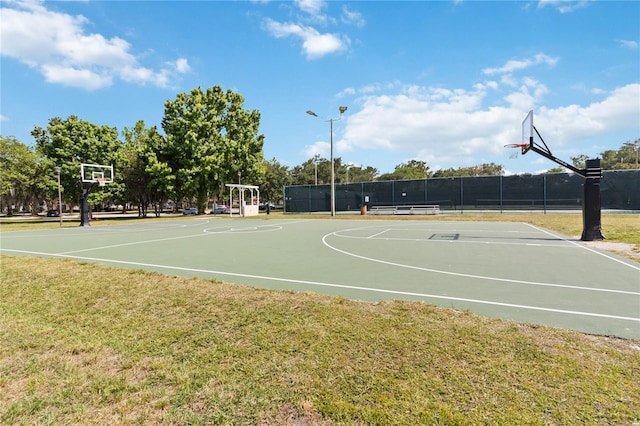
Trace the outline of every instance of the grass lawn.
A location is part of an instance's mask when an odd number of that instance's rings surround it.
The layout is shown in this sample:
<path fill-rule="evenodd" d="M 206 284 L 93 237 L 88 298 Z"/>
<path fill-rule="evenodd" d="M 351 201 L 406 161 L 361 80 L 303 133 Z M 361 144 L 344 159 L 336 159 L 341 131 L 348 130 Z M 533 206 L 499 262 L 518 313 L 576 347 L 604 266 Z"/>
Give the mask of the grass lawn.
<path fill-rule="evenodd" d="M 468 312 L 439 308 L 424 303 L 397 301 L 376 303 L 360 302 L 305 293 L 263 290 L 206 280 L 180 278 L 141 271 L 123 270 L 66 260 L 0 256 L 0 424 L 229 424 L 264 425 L 573 424 L 633 424 L 640 421 L 640 341 L 587 335 L 576 332 L 485 318 Z M 485 220 L 515 220 L 528 222 L 571 236 L 581 233 L 581 215 L 496 215 L 496 219 L 483 215 Z M 603 216 L 603 234 L 636 248 L 640 243 L 638 215 Z M 467 214 L 450 218 L 456 220 L 474 219 Z M 2 232 L 15 226 L 3 223 Z"/>

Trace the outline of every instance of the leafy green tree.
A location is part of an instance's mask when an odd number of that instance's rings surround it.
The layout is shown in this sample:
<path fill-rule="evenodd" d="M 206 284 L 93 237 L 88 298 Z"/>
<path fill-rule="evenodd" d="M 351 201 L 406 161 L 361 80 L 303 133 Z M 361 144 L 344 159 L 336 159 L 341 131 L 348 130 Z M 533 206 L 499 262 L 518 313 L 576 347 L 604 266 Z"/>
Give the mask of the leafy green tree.
<path fill-rule="evenodd" d="M 301 185 L 328 184 L 330 181 L 331 165 L 329 160 L 316 155 L 312 158 L 307 160 L 300 165 L 295 167 L 291 170 L 292 182 L 293 185 Z"/>
<path fill-rule="evenodd" d="M 370 166 L 366 167 L 350 164 L 343 164 L 341 163 L 339 168 L 336 170 L 337 180 L 342 183 L 342 182 L 346 183 L 367 182 L 373 181 L 376 177 L 379 171 L 375 168 Z"/>
<path fill-rule="evenodd" d="M 587 161 L 590 157 L 586 155 L 579 155 L 575 157 L 570 157 L 572 164 L 577 168 L 584 168 L 586 164 L 586 159 Z"/>
<path fill-rule="evenodd" d="M 640 138 L 633 141 L 628 141 L 624 143 L 620 150 L 621 152 L 621 156 L 623 159 L 624 168 L 631 168 L 636 169 L 640 168 Z"/>
<path fill-rule="evenodd" d="M 385 174 L 378 177 L 378 180 L 398 180 L 421 179 L 427 178 L 431 176 L 431 172 L 426 164 L 426 162 L 418 160 L 410 160 L 409 162 L 400 164 L 396 166 L 394 172 Z"/>
<path fill-rule="evenodd" d="M 624 163 L 624 161 L 620 154 L 620 151 L 614 150 L 607 150 L 599 154 L 601 157 L 601 168 L 609 170 L 623 168 L 621 167 Z"/>
<path fill-rule="evenodd" d="M 617 150 L 606 150 L 599 154 L 601 162 L 600 165 L 603 170 L 637 169 L 639 167 L 638 160 L 640 153 L 640 138 L 633 141 L 627 141 Z M 592 157 L 582 154 L 575 157 L 571 157 L 571 160 L 574 166 L 581 169 L 586 166 L 586 161 Z"/>
<path fill-rule="evenodd" d="M 126 164 L 123 179 L 126 185 L 126 191 L 127 199 L 135 203 L 138 207 L 140 217 L 146 217 L 149 204 L 154 206 L 155 215 L 159 217 L 163 205 L 168 199 L 172 188 L 173 176 L 168 165 L 158 160 L 158 153 L 164 143 L 164 137 L 157 132 L 156 126 L 145 128 L 145 122 L 141 120 L 136 123 L 133 129 L 124 128 L 123 135 L 126 141 L 125 150 Z"/>
<path fill-rule="evenodd" d="M 13 211 L 12 206 L 16 204 L 21 204 L 31 212 L 36 214 L 36 207 L 40 197 L 44 197 L 56 189 L 55 178 L 51 178 L 46 172 L 45 162 L 30 148 L 13 137 L 6 137 L 0 136 L 0 195 L 4 211 L 5 206 L 8 215 L 12 215 Z"/>
<path fill-rule="evenodd" d="M 331 166 L 330 160 L 317 155 L 312 158 L 307 160 L 299 166 L 295 166 L 291 171 L 292 181 L 292 185 L 312 185 L 316 183 L 316 171 L 317 173 L 317 185 L 330 184 Z M 365 167 L 348 164 L 342 164 L 342 157 L 334 157 L 335 179 L 336 183 L 347 183 L 373 181 L 376 177 L 379 171 L 375 168 L 370 166 Z"/>
<path fill-rule="evenodd" d="M 61 184 L 64 189 L 65 201 L 72 203 L 81 196 L 82 184 L 79 178 L 81 163 L 101 164 L 114 166 L 115 176 L 114 183 L 101 188 L 96 185 L 91 186 L 90 205 L 106 199 L 120 197 L 124 190 L 124 185 L 118 177 L 122 174 L 118 168 L 123 162 L 123 144 L 118 138 L 118 132 L 115 127 L 99 126 L 72 115 L 65 120 L 57 117 L 50 119 L 46 129 L 36 126 L 31 133 L 35 139 L 37 151 L 48 159 L 50 167 L 61 166 Z"/>
<path fill-rule="evenodd" d="M 462 177 L 485 176 L 499 176 L 504 174 L 504 169 L 502 165 L 498 165 L 494 163 L 485 163 L 468 167 L 457 168 L 457 169 L 452 168 L 439 170 L 434 173 L 432 177 Z"/>
<path fill-rule="evenodd" d="M 263 180 L 259 183 L 261 198 L 265 201 L 274 201 L 278 203 L 282 201 L 283 192 L 283 188 L 291 184 L 291 178 L 288 167 L 281 164 L 274 158 L 270 161 L 265 160 L 265 174 Z"/>
<path fill-rule="evenodd" d="M 610 170 L 633 169 L 638 168 L 638 158 L 640 147 L 640 139 L 636 139 L 634 142 L 629 141 L 625 142 L 618 150 L 607 150 L 601 153 L 600 152 L 601 160 L 601 167 L 606 170 Z"/>
<path fill-rule="evenodd" d="M 199 87 L 188 93 L 178 94 L 175 100 L 166 102 L 162 126 L 166 135 L 166 142 L 158 159 L 168 165 L 175 177 L 174 190 L 177 199 L 197 199 L 198 211 L 205 211 L 209 192 L 219 192 L 221 187 L 225 183 L 237 182 L 239 177 L 246 182 L 258 182 L 264 173 L 263 152 L 264 136 L 258 134 L 261 113 L 243 109 L 244 98 L 240 94 L 215 86 L 204 91 Z"/>
<path fill-rule="evenodd" d="M 547 170 L 546 173 L 562 173 L 566 172 L 566 169 L 564 167 L 560 166 L 556 166 Z"/>

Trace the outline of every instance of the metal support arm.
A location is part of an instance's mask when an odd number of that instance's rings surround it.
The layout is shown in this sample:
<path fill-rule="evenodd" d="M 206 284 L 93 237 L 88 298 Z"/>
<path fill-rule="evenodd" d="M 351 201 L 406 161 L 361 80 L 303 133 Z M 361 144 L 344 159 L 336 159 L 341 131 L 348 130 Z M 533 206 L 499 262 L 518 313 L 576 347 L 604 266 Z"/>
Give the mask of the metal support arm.
<path fill-rule="evenodd" d="M 584 178 L 587 178 L 586 170 L 578 168 L 562 160 L 557 158 L 550 153 L 542 149 L 535 145 L 531 145 L 530 150 L 535 152 L 544 157 L 570 170 Z"/>

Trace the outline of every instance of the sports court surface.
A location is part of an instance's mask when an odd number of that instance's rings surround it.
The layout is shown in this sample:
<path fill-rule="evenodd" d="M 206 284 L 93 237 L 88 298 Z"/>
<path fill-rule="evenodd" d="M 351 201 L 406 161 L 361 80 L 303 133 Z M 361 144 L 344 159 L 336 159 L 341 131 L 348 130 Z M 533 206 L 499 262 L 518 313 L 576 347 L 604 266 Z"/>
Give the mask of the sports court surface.
<path fill-rule="evenodd" d="M 149 270 L 177 276 L 193 276 L 264 288 L 314 292 L 362 300 L 407 299 L 472 311 L 486 316 L 640 340 L 640 264 L 525 223 L 316 219 L 282 219 L 210 217 L 195 217 L 163 221 L 30 231 L 5 232 L 0 235 L 0 253 L 7 255 L 67 258 L 119 267 Z"/>

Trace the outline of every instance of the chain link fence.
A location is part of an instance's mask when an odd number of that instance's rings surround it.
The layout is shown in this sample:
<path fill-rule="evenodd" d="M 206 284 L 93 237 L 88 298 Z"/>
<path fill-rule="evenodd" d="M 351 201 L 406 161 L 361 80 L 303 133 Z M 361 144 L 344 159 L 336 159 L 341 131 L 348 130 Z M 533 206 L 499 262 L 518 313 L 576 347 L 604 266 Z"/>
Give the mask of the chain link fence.
<path fill-rule="evenodd" d="M 388 206 L 404 206 L 439 205 L 441 210 L 459 211 L 472 210 L 581 210 L 584 179 L 574 174 L 564 173 L 553 174 L 441 178 L 336 184 L 335 189 L 335 205 L 338 212 L 359 211 L 362 206 L 369 208 Z M 604 171 L 601 183 L 601 209 L 640 210 L 640 170 L 620 170 L 618 171 Z M 285 212 L 295 213 L 330 212 L 330 185 L 303 185 L 284 187 Z"/>

